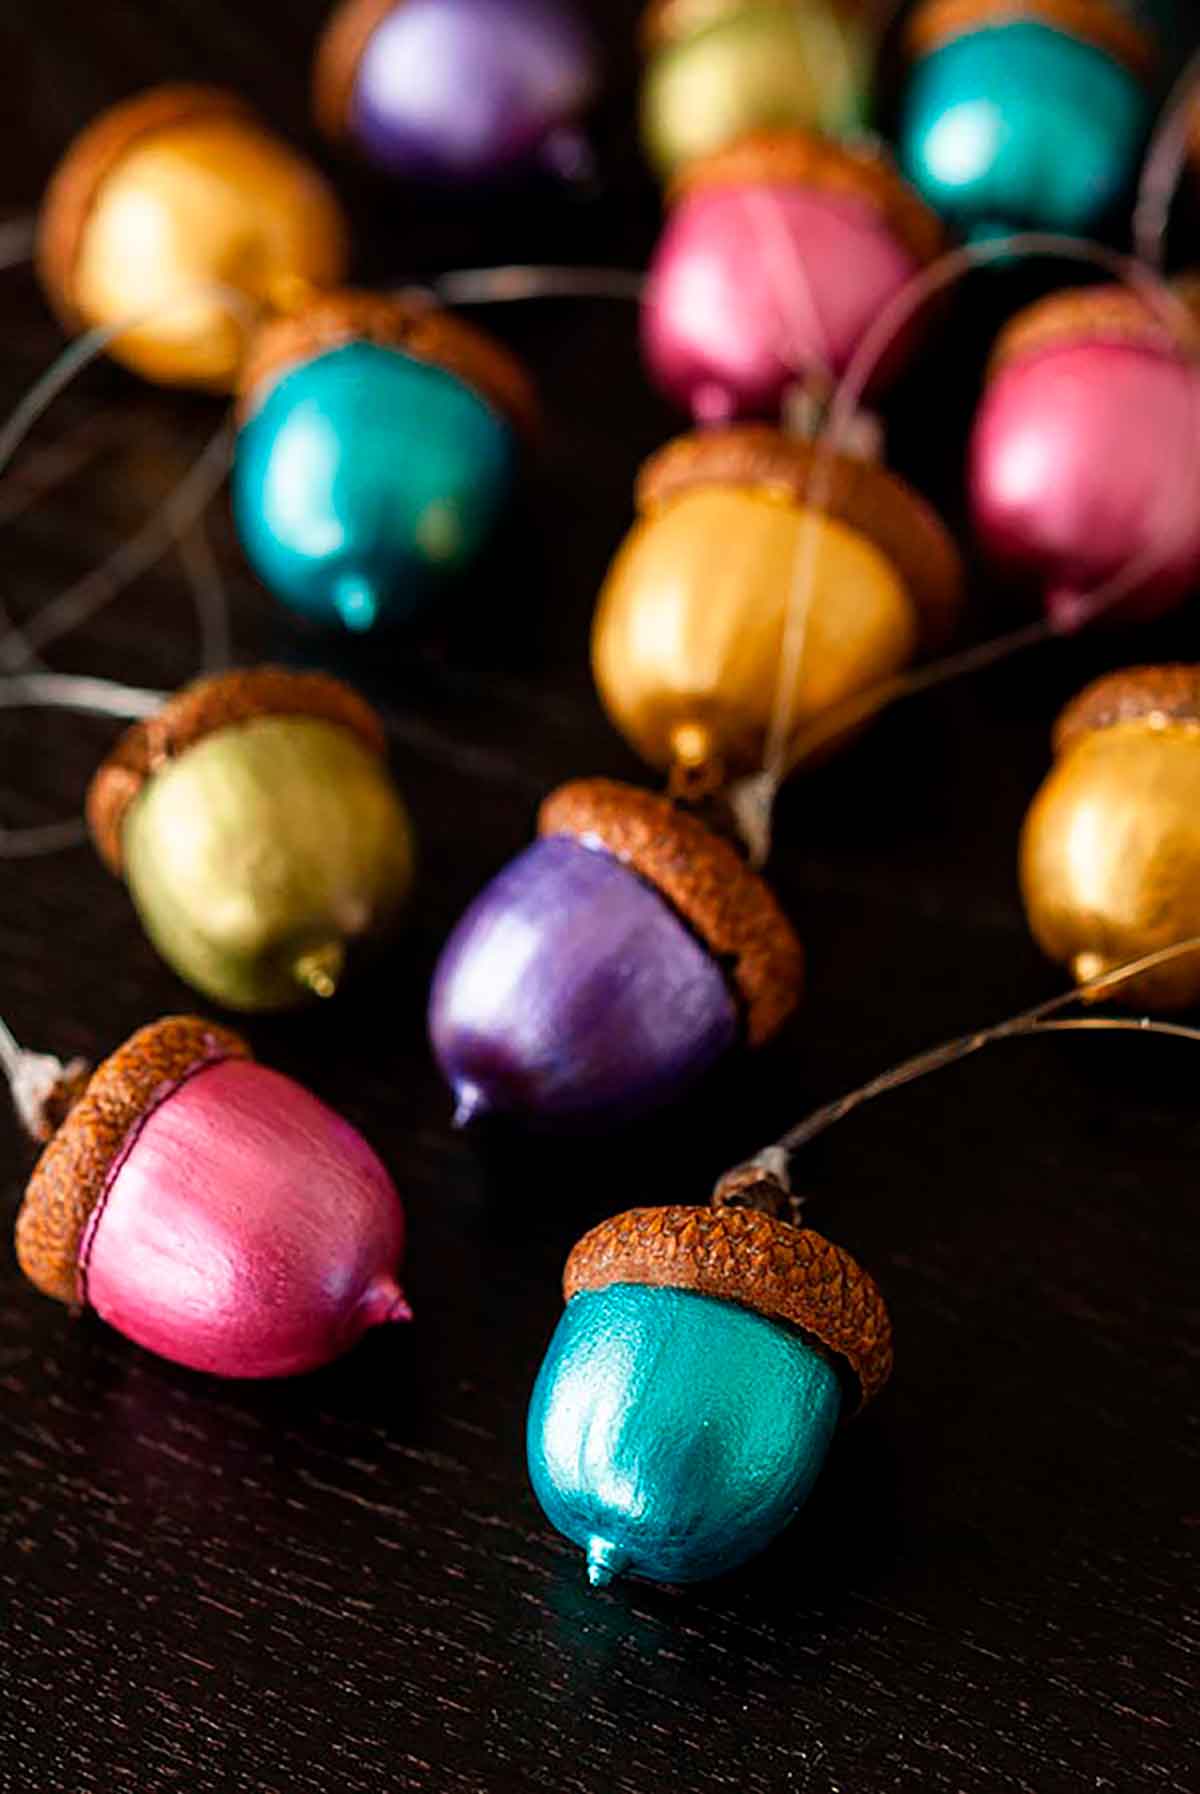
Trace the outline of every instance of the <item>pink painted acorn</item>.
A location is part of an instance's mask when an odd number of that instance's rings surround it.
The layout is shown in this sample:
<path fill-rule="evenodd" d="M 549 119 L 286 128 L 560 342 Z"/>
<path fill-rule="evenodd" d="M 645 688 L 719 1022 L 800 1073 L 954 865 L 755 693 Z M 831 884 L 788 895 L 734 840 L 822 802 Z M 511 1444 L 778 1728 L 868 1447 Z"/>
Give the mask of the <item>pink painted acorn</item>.
<path fill-rule="evenodd" d="M 405 1225 L 400 1198 L 379 1159 L 353 1128 L 292 1080 L 253 1062 L 246 1044 L 225 1028 L 192 1017 L 161 1019 L 136 1033 L 89 1078 L 43 1152 L 29 1183 L 16 1226 L 17 1255 L 24 1273 L 41 1291 L 74 1308 L 89 1307 L 137 1345 L 191 1368 L 230 1378 L 282 1377 L 317 1368 L 345 1352 L 371 1326 L 412 1318 L 395 1274 L 403 1256 Z"/>
<path fill-rule="evenodd" d="M 652 379 L 702 424 L 723 423 L 740 417 L 777 416 L 789 390 L 813 379 L 819 386 L 841 375 L 886 305 L 940 252 L 943 240 L 940 222 L 875 147 L 844 145 L 793 129 L 751 132 L 729 147 L 688 165 L 672 187 L 667 222 L 651 265 L 643 313 L 642 346 Z M 913 328 L 903 331 L 875 373 L 870 390 L 877 393 L 895 376 L 916 340 Z"/>
<path fill-rule="evenodd" d="M 1171 610 L 1200 583 L 1200 317 L 1200 278 L 1180 281 L 1169 319 L 1129 290 L 1107 286 L 1060 292 L 1024 310 L 1000 337 L 973 430 L 968 471 L 973 525 L 984 548 L 1002 569 L 1040 584 L 1050 619 L 1068 630 L 1088 620 L 1094 609 L 1093 595 L 1116 579 L 1129 582 L 1114 612 L 1126 620 L 1148 620 Z"/>

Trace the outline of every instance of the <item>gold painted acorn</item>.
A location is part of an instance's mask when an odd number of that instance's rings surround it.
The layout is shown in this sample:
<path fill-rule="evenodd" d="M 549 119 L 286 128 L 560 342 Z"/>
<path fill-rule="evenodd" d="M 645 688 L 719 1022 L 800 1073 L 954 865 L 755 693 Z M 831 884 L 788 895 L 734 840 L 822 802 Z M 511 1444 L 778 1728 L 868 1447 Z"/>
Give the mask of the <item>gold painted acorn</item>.
<path fill-rule="evenodd" d="M 827 711 L 900 671 L 919 652 L 937 649 L 952 629 L 961 599 L 962 573 L 958 550 L 933 510 L 901 480 L 875 463 L 846 456 L 833 457 L 822 507 L 814 511 L 810 496 L 818 450 L 813 443 L 761 426 L 741 426 L 679 438 L 650 459 L 637 484 L 639 518 L 608 574 L 595 618 L 592 651 L 597 688 L 613 722 L 648 763 L 672 771 L 681 786 L 714 786 L 761 767 L 776 697 L 785 624 L 806 555 L 812 554 L 811 599 L 791 709 L 791 733 L 795 741 Z"/>
<path fill-rule="evenodd" d="M 125 880 L 146 932 L 178 974 L 218 1003 L 244 1011 L 285 1008 L 336 992 L 350 947 L 378 939 L 393 923 L 412 885 L 413 845 L 408 815 L 388 769 L 383 726 L 370 706 L 351 689 L 328 676 L 263 667 L 200 680 L 171 697 L 158 714 L 128 730 L 95 775 L 86 801 L 89 826 L 101 857 Z"/>
<path fill-rule="evenodd" d="M 111 342 L 111 355 L 154 382 L 225 390 L 231 388 L 256 316 L 292 309 L 310 290 L 335 284 L 345 277 L 349 237 L 340 204 L 315 168 L 271 133 L 239 97 L 215 87 L 172 85 L 149 90 L 102 113 L 70 146 L 50 182 L 40 216 L 38 259 L 43 284 L 54 307 L 72 330 L 132 323 Z M 230 290 L 245 298 L 245 315 L 231 307 Z"/>
<path fill-rule="evenodd" d="M 1092 683 L 1065 709 L 1054 731 L 1055 765 L 1032 804 L 1022 834 L 1020 864 L 1022 890 L 1030 926 L 1041 947 L 1083 983 L 1132 960 L 1200 933 L 1200 666 L 1174 665 L 1126 669 Z M 1121 987 L 1115 997 L 1138 1007 L 1168 1011 L 1200 1002 L 1200 956 L 1186 955 Z"/>

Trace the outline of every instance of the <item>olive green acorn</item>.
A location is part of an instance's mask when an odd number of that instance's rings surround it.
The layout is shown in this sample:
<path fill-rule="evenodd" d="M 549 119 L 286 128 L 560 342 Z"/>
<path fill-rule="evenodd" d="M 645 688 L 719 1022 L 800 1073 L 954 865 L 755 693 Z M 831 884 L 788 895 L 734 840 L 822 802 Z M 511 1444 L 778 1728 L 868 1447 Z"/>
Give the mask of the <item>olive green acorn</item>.
<path fill-rule="evenodd" d="M 91 781 L 86 812 L 101 857 L 125 880 L 147 935 L 181 978 L 222 1006 L 241 1011 L 284 1009 L 337 991 L 351 948 L 377 940 L 394 924 L 412 886 L 415 853 L 408 813 L 388 769 L 383 728 L 372 708 L 347 686 L 327 676 L 263 667 L 203 679 L 175 694 L 157 714 L 128 730 Z"/>

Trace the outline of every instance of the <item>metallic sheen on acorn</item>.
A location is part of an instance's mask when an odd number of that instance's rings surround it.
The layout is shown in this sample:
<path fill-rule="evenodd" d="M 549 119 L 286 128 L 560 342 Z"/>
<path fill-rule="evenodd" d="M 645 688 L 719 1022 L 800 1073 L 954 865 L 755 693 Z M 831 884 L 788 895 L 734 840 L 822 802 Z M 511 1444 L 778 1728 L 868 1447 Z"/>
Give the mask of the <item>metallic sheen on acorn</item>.
<path fill-rule="evenodd" d="M 733 847 L 663 798 L 603 779 L 562 786 L 541 807 L 538 840 L 486 886 L 455 928 L 438 962 L 430 1003 L 430 1036 L 439 1067 L 454 1092 L 460 1124 L 495 1114 L 532 1126 L 598 1127 L 645 1112 L 680 1095 L 741 1040 L 759 1046 L 782 1025 L 798 1000 L 804 966 L 801 947 L 766 883 L 746 866 Z"/>
<path fill-rule="evenodd" d="M 266 667 L 202 680 L 174 695 L 158 714 L 128 730 L 94 777 L 88 796 L 88 823 L 101 856 L 126 882 L 143 926 L 160 953 L 181 977 L 224 1006 L 244 1011 L 281 1009 L 336 992 L 350 949 L 376 942 L 393 925 L 411 887 L 414 849 L 408 816 L 388 769 L 382 725 L 367 703 L 330 677 Z"/>
<path fill-rule="evenodd" d="M 797 126 L 834 136 L 860 128 L 867 117 L 873 35 L 861 0 L 669 0 L 652 0 L 643 19 L 642 44 L 646 60 L 642 93 L 642 131 L 648 155 L 663 175 L 672 175 L 689 162 L 718 150 L 748 131 L 764 127 Z"/>
<path fill-rule="evenodd" d="M 175 1017 L 144 1027 L 98 1068 L 69 1111 L 34 1169 L 16 1224 L 16 1251 L 23 1272 L 42 1292 L 75 1309 L 86 1307 L 143 1348 L 190 1368 L 232 1378 L 282 1377 L 313 1369 L 341 1355 L 370 1327 L 412 1318 L 395 1276 L 404 1251 L 404 1215 L 397 1192 L 382 1164 L 356 1131 L 297 1084 L 255 1063 L 244 1043 L 228 1030 L 196 1018 Z"/>
<path fill-rule="evenodd" d="M 1055 731 L 1055 764 L 1030 809 L 1023 829 L 1020 860 L 1022 892 L 1031 929 L 1046 954 L 1069 967 L 1077 983 L 1084 983 L 1133 960 L 1200 934 L 1200 666 L 1175 665 L 1134 668 L 1106 676 L 1084 690 L 1061 715 Z M 1184 956 L 1119 987 L 1115 999 L 1142 1009 L 1172 1010 L 1200 1003 L 1200 956 Z"/>
<path fill-rule="evenodd" d="M 879 1290 L 849 1255 L 816 1233 L 749 1208 L 638 1208 L 601 1224 L 575 1246 L 564 1273 L 565 1310 L 536 1381 L 526 1429 L 532 1487 L 550 1522 L 586 1554 L 589 1581 L 601 1587 L 623 1573 L 670 1583 L 690 1583 L 734 1569 L 768 1544 L 792 1521 L 816 1481 L 840 1418 L 876 1395 L 891 1374 L 891 1324 Z"/>
<path fill-rule="evenodd" d="M 310 291 L 344 279 L 349 238 L 342 211 L 330 188 L 312 166 L 268 131 L 244 102 L 219 88 L 170 86 L 150 90 L 103 113 L 70 147 L 50 182 L 41 211 L 38 255 L 42 280 L 52 304 L 73 330 L 132 323 L 112 341 L 109 353 L 139 373 L 162 384 L 230 390 L 256 318 L 291 309 Z M 230 307 L 229 289 L 243 296 L 249 316 Z"/>
<path fill-rule="evenodd" d="M 1175 287 L 1176 303 L 1166 317 L 1129 290 L 1104 286 L 1057 293 L 1019 314 L 999 340 L 973 430 L 969 464 L 971 516 L 980 541 L 999 566 L 1043 585 L 1048 614 L 1066 628 L 1087 618 L 1090 594 L 1122 574 L 1137 575 L 1114 613 L 1132 621 L 1153 618 L 1177 605 L 1200 580 L 1200 282 L 1194 276 Z"/>
<path fill-rule="evenodd" d="M 310 617 L 364 633 L 380 623 L 406 621 L 476 556 L 497 522 L 514 483 L 522 434 L 533 434 L 536 406 L 531 387 L 515 361 L 487 337 L 420 299 L 341 291 L 315 298 L 301 311 L 263 328 L 252 345 L 241 379 L 240 425 L 233 476 L 234 513 L 247 558 L 281 600 Z"/>
<path fill-rule="evenodd" d="M 913 61 L 898 139 L 901 165 L 928 202 L 970 238 L 981 240 L 1023 229 L 1087 236 L 1130 186 L 1151 120 L 1151 79 L 1157 54 L 1151 37 L 1112 0 L 923 0 L 909 19 L 908 40 Z"/>
<path fill-rule="evenodd" d="M 686 168 L 671 187 L 667 220 L 651 264 L 642 315 L 642 347 L 651 376 L 667 395 L 708 425 L 743 416 L 777 416 L 789 391 L 812 379 L 821 390 L 844 372 L 865 335 L 891 300 L 941 251 L 941 223 L 896 172 L 882 148 L 832 143 L 802 130 L 758 130 Z M 871 391 L 878 394 L 897 373 L 918 338 L 921 320 L 901 333 L 872 376 Z"/>
<path fill-rule="evenodd" d="M 598 691 L 614 723 L 648 764 L 671 771 L 678 787 L 710 787 L 761 768 L 778 691 L 783 634 L 808 533 L 815 530 L 811 596 L 792 710 L 792 734 L 796 740 L 822 713 L 901 670 L 919 651 L 938 647 L 953 626 L 961 596 L 961 564 L 953 542 L 933 511 L 907 485 L 875 463 L 835 456 L 824 506 L 818 512 L 811 503 L 817 451 L 812 443 L 760 426 L 742 426 L 679 438 L 650 459 L 638 480 L 638 520 L 609 570 L 596 613 L 591 651 Z"/>
<path fill-rule="evenodd" d="M 577 124 L 594 99 L 599 83 L 596 50 L 571 0 L 343 0 L 331 18 L 316 54 L 315 95 L 319 122 L 331 137 L 350 140 L 363 156 L 390 174 L 414 181 L 486 183 L 538 165 L 570 179 L 585 171 L 591 158 Z"/>

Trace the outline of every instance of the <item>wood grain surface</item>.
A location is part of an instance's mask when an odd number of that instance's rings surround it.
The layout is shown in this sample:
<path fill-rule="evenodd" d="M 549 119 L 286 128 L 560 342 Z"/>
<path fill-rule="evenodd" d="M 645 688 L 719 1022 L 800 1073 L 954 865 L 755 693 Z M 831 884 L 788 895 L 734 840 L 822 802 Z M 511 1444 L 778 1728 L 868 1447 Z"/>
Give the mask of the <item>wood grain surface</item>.
<path fill-rule="evenodd" d="M 840 1440 L 806 1517 L 746 1573 L 688 1593 L 634 1584 L 593 1595 L 572 1552 L 545 1527 L 524 1479 L 524 1403 L 556 1314 L 562 1259 L 583 1227 L 631 1202 L 702 1200 L 717 1174 L 822 1101 L 907 1053 L 1055 991 L 1060 980 L 1029 942 L 1015 893 L 1015 834 L 1047 760 L 1051 718 L 1086 677 L 1127 660 L 1200 656 L 1197 604 L 1165 627 L 1058 647 L 892 713 L 839 760 L 789 792 L 781 811 L 776 883 L 812 954 L 805 1008 L 773 1049 L 654 1125 L 594 1145 L 460 1142 L 424 1041 L 423 1001 L 439 943 L 471 894 L 527 839 L 540 796 L 568 776 L 640 774 L 599 713 L 586 666 L 589 614 L 605 564 L 629 519 L 636 465 L 677 423 L 646 390 L 628 306 L 544 304 L 487 320 L 536 370 L 554 427 L 552 452 L 471 591 L 445 604 L 423 635 L 355 655 L 283 618 L 244 569 L 221 503 L 210 528 L 232 601 L 238 654 L 339 667 L 382 701 L 423 849 L 420 898 L 384 973 L 327 1012 L 249 1027 L 258 1054 L 309 1084 L 361 1126 L 393 1169 L 412 1218 L 408 1284 L 419 1320 L 320 1375 L 278 1387 L 224 1386 L 153 1360 L 88 1318 L 74 1324 L 0 1259 L 0 1789 L 5 1794 L 497 1794 L 526 1789 L 561 1794 L 884 1794 L 1194 1794 L 1197 1532 L 1196 1241 L 1200 1050 L 1185 1043 L 1081 1036 L 1005 1046 L 847 1121 L 797 1167 L 815 1222 L 862 1258 L 887 1290 L 897 1327 L 897 1375 L 890 1394 Z M 323 0 L 6 0 L 0 12 L 0 217 L 27 213 L 69 136 L 108 101 L 164 77 L 233 82 L 287 131 L 306 138 L 306 67 Z M 168 490 L 219 413 L 98 367 L 73 386 L 0 486 L 0 599 L 27 616 L 103 557 Z M 634 0 L 595 1 L 611 67 L 595 193 L 458 201 L 402 191 L 325 157 L 352 207 L 364 280 L 521 259 L 640 265 L 653 241 L 658 206 L 632 140 Z M 0 863 L 0 1010 L 29 1045 L 96 1056 L 186 995 L 141 937 L 121 887 L 84 847 L 33 863 Z M 1035 281 L 1009 271 L 974 284 L 895 402 L 895 463 L 960 521 L 963 438 L 990 333 Z M 179 557 L 172 556 L 50 656 L 55 665 L 168 687 L 196 665 L 196 625 Z M 73 815 L 112 727 L 79 717 L 0 715 L 0 822 L 13 828 Z M 61 343 L 27 272 L 0 274 L 0 405 L 7 410 Z M 7 1116 L 0 1123 L 5 1214 L 14 1216 L 30 1154 Z M 1013 616 L 974 576 L 971 629 L 982 639 Z"/>

